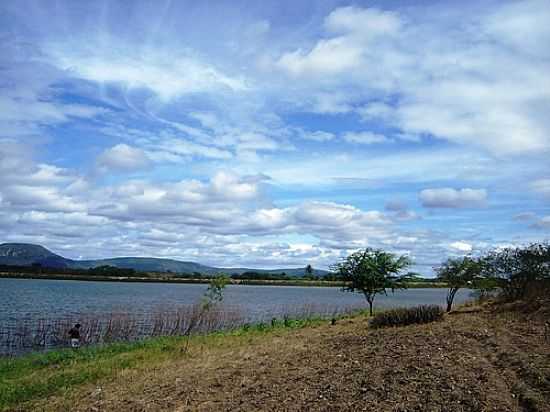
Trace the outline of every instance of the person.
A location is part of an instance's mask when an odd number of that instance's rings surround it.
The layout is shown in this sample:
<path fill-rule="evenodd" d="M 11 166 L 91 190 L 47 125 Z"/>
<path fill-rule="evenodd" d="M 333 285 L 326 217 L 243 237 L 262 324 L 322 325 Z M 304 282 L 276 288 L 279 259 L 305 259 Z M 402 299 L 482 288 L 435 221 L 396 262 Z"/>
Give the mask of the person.
<path fill-rule="evenodd" d="M 76 349 L 80 347 L 80 330 L 81 326 L 78 322 L 77 324 L 75 324 L 73 328 L 71 328 L 68 334 L 69 334 L 70 340 L 70 344 L 73 349 Z"/>

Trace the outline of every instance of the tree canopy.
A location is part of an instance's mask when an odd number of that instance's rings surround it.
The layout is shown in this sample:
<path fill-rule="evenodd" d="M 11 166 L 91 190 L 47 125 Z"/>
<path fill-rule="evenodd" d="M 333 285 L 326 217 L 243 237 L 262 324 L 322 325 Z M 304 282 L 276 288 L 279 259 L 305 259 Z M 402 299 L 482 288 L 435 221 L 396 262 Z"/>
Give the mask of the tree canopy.
<path fill-rule="evenodd" d="M 369 305 L 370 314 L 372 315 L 374 298 L 378 294 L 387 294 L 387 289 L 393 290 L 406 288 L 406 283 L 409 279 L 408 275 L 400 276 L 399 273 L 410 265 L 409 257 L 403 256 L 398 257 L 391 253 L 377 249 L 367 248 L 349 255 L 341 262 L 333 266 L 332 269 L 345 284 L 342 288 L 347 291 L 363 293 Z"/>
<path fill-rule="evenodd" d="M 438 267 L 434 268 L 437 275 L 438 280 L 448 283 L 449 288 L 446 299 L 447 305 L 447 312 L 451 311 L 453 302 L 456 295 L 459 290 L 464 287 L 473 286 L 475 281 L 479 278 L 482 270 L 482 261 L 468 256 L 457 258 L 449 258 Z"/>

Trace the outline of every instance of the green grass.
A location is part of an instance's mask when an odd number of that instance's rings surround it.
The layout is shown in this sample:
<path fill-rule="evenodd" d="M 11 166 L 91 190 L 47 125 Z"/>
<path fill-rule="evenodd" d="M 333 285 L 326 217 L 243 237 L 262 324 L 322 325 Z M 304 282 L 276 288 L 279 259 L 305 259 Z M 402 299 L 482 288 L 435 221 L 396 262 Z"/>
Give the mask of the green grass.
<path fill-rule="evenodd" d="M 113 378 L 122 370 L 132 368 L 150 368 L 157 364 L 167 360 L 189 356 L 183 349 L 186 337 L 162 337 L 130 343 L 116 343 L 102 346 L 86 347 L 77 350 L 65 349 L 33 354 L 12 358 L 0 358 L 0 411 L 26 402 L 40 400 L 52 395 L 68 393 L 75 387 Z M 269 323 L 246 325 L 233 331 L 217 332 L 206 335 L 191 336 L 189 346 L 225 347 L 229 338 L 235 344 L 247 344 L 256 337 L 262 336 L 273 332 L 315 326 L 326 323 L 326 319 L 318 318 L 277 320 Z M 366 314 L 363 310 L 351 316 Z"/>

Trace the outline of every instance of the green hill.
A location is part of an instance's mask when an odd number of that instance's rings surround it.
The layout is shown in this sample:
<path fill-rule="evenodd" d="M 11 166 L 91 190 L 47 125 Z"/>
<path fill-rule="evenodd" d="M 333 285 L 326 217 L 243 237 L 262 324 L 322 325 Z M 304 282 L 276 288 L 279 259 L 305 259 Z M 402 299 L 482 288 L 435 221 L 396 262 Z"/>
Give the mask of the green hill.
<path fill-rule="evenodd" d="M 142 272 L 198 273 L 209 275 L 218 273 L 239 274 L 247 272 L 278 274 L 285 273 L 290 276 L 300 277 L 304 275 L 305 268 L 262 269 L 240 268 L 222 268 L 206 266 L 195 262 L 147 257 L 121 257 L 92 260 L 71 260 L 58 255 L 39 245 L 19 243 L 5 243 L 0 245 L 0 265 L 29 266 L 39 264 L 46 267 L 85 269 L 108 265 L 120 268 L 132 269 Z M 314 269 L 314 275 L 325 275 L 326 271 Z"/>

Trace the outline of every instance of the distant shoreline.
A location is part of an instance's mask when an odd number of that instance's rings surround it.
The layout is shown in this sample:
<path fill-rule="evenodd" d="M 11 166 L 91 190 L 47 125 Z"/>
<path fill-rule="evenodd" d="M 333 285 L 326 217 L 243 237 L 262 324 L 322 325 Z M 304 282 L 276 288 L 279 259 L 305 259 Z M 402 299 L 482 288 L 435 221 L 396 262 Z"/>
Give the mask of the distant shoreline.
<path fill-rule="evenodd" d="M 208 284 L 210 279 L 166 277 L 158 277 L 154 278 L 148 277 L 129 277 L 95 276 L 59 274 L 48 274 L 0 272 L 0 278 L 19 279 L 60 280 L 87 281 L 112 282 L 133 283 L 154 283 L 177 284 Z M 294 280 L 263 280 L 257 279 L 253 280 L 241 279 L 231 279 L 229 284 L 237 285 L 276 286 L 296 286 L 319 287 L 342 287 L 344 283 L 336 281 L 298 279 Z M 447 285 L 439 282 L 415 282 L 408 284 L 408 288 L 438 288 L 447 287 Z"/>
<path fill-rule="evenodd" d="M 92 276 L 82 275 L 54 274 L 8 273 L 10 272 L 0 272 L 0 278 L 23 279 L 58 280 L 90 281 L 113 282 L 138 283 L 158 283 L 201 284 L 208 284 L 211 280 L 207 278 L 200 279 L 196 278 L 158 277 L 159 278 L 143 277 L 137 277 Z M 337 281 L 309 280 L 295 279 L 297 280 L 258 280 L 236 279 L 230 279 L 230 284 L 235 285 L 254 285 L 277 286 L 301 286 L 324 287 L 341 287 L 342 283 Z"/>

